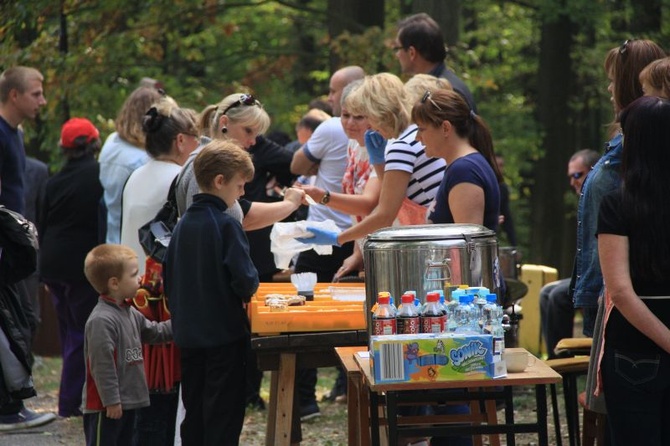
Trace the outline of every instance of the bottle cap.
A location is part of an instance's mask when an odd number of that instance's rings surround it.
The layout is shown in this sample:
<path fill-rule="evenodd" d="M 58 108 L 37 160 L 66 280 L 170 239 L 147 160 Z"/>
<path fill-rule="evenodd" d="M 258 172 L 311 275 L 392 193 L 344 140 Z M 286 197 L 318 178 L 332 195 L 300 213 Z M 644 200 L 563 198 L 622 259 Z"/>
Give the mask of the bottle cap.
<path fill-rule="evenodd" d="M 379 293 L 378 298 L 378 303 L 381 304 L 389 304 L 390 300 L 390 296 L 389 293 L 386 293 L 386 295 L 382 295 L 382 293 Z"/>
<path fill-rule="evenodd" d="M 402 295 L 401 300 L 402 304 L 413 304 L 414 302 L 414 297 L 413 295 L 409 293 L 406 293 Z"/>
<path fill-rule="evenodd" d="M 439 293 L 431 292 L 429 292 L 426 297 L 426 301 L 429 302 L 438 302 L 439 300 Z"/>
<path fill-rule="evenodd" d="M 492 293 L 491 294 L 487 294 L 486 297 L 487 302 L 497 302 L 497 295 Z"/>

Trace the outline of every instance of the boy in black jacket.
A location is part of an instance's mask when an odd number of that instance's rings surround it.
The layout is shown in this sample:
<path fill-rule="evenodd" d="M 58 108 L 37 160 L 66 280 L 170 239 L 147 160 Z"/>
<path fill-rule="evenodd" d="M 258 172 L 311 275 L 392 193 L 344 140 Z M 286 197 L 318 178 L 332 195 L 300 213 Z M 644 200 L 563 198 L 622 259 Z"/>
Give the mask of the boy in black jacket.
<path fill-rule="evenodd" d="M 216 139 L 203 148 L 194 161 L 194 173 L 202 193 L 195 195 L 193 203 L 176 226 L 169 245 L 163 267 L 164 287 L 171 313 L 175 342 L 181 349 L 182 375 L 182 398 L 187 414 L 181 426 L 181 437 L 184 445 L 237 445 L 243 424 L 245 408 L 246 345 L 251 334 L 244 306 L 259 286 L 258 274 L 250 258 L 248 242 L 239 222 L 224 212 L 237 199 L 244 194 L 244 184 L 253 177 L 254 170 L 250 155 L 234 143 Z"/>

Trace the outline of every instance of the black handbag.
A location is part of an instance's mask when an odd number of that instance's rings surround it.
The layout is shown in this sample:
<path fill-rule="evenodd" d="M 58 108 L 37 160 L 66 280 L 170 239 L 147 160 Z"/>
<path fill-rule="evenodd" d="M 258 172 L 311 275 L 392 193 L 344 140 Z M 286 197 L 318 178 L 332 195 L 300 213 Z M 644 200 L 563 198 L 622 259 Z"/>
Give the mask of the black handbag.
<path fill-rule="evenodd" d="M 0 287 L 17 282 L 27 277 L 35 271 L 37 266 L 37 257 L 39 246 L 37 230 L 34 224 L 28 220 L 22 215 L 7 208 L 0 204 Z"/>
<path fill-rule="evenodd" d="M 163 263 L 167 248 L 178 219 L 178 211 L 176 199 L 176 191 L 179 175 L 177 175 L 170 186 L 167 199 L 162 208 L 159 210 L 154 218 L 139 228 L 138 232 L 140 244 L 142 245 L 146 255 L 151 257 L 157 261 Z"/>

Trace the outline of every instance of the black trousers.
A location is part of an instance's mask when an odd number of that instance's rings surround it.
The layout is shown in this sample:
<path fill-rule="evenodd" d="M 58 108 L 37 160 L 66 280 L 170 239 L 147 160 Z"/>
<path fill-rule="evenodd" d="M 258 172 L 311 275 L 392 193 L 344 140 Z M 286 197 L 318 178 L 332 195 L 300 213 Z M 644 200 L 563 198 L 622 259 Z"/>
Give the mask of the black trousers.
<path fill-rule="evenodd" d="M 134 446 L 133 436 L 136 414 L 136 410 L 124 410 L 121 419 L 111 419 L 107 417 L 105 411 L 93 413 L 84 414 L 83 419 L 84 429 L 87 446 L 106 446 L 129 445 Z"/>
<path fill-rule="evenodd" d="M 183 446 L 217 446 L 238 445 L 245 414 L 245 379 L 248 336 L 238 341 L 213 348 L 181 348 L 182 386 L 182 397 L 186 413 L 185 418 L 181 425 L 181 437 Z"/>

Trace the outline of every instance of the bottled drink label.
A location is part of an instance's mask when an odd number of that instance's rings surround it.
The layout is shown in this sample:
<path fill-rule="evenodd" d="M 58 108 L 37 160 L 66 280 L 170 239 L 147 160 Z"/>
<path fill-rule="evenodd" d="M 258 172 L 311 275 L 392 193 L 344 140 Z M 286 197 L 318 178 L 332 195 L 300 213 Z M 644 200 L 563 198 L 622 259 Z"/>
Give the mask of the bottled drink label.
<path fill-rule="evenodd" d="M 392 335 L 397 333 L 396 328 L 396 318 L 373 318 L 373 334 L 377 336 L 378 335 Z"/>
<path fill-rule="evenodd" d="M 420 333 L 420 321 L 418 316 L 410 317 L 403 317 L 399 316 L 397 319 L 397 334 L 416 334 Z"/>
<path fill-rule="evenodd" d="M 445 331 L 446 318 L 443 314 L 439 316 L 423 316 L 421 319 L 421 333 L 441 333 Z"/>

